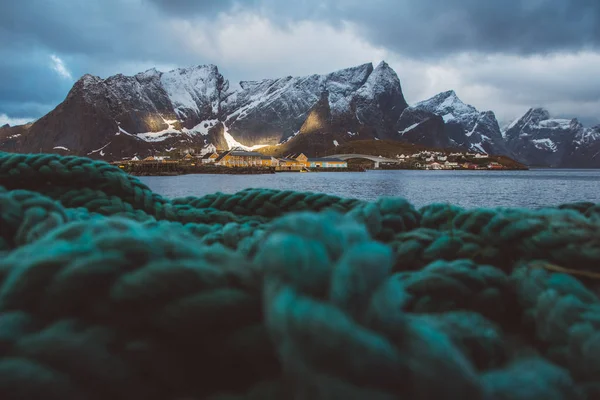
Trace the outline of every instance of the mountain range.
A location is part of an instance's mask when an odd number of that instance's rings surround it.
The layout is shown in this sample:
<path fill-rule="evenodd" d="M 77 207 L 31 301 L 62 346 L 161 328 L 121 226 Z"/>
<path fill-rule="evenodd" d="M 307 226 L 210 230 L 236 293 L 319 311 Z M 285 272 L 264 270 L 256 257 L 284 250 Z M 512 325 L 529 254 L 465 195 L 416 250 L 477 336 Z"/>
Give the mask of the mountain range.
<path fill-rule="evenodd" d="M 152 69 L 134 76 L 117 75 L 104 79 L 87 74 L 76 82 L 64 101 L 48 114 L 28 125 L 0 127 L 0 150 L 20 152 L 54 152 L 114 160 L 204 147 L 211 144 L 221 149 L 239 147 L 283 154 L 302 151 L 314 156 L 335 153 L 335 147 L 348 142 L 370 140 L 395 140 L 430 147 L 459 149 L 496 155 L 506 155 L 529 165 L 560 167 L 600 167 L 600 126 L 586 128 L 576 120 L 553 119 L 545 109 L 534 108 L 502 130 L 492 110 L 481 112 L 460 100 L 454 91 L 445 92 L 410 106 L 406 102 L 398 75 L 386 62 L 375 66 L 369 63 L 323 75 L 247 81 L 231 84 L 213 64 L 162 72 Z"/>

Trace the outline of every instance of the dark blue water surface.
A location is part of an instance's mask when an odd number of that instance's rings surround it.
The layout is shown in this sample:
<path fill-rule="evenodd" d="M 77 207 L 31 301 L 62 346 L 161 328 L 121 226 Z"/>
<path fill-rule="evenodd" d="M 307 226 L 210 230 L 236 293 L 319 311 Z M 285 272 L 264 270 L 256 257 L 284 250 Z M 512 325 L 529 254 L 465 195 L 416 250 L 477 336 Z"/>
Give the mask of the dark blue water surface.
<path fill-rule="evenodd" d="M 265 188 L 317 192 L 366 200 L 374 200 L 382 196 L 404 197 L 417 207 L 436 202 L 449 203 L 465 207 L 494 207 L 498 206 L 525 207 L 551 206 L 569 202 L 586 201 L 600 203 L 600 170 L 533 169 L 528 171 L 429 171 L 413 170 L 385 171 L 375 170 L 362 173 L 329 172 L 311 173 L 283 173 L 263 175 L 187 175 L 172 177 L 141 177 L 140 179 L 154 191 L 170 198 L 190 196 L 201 196 L 215 192 L 232 193 L 248 188 Z"/>

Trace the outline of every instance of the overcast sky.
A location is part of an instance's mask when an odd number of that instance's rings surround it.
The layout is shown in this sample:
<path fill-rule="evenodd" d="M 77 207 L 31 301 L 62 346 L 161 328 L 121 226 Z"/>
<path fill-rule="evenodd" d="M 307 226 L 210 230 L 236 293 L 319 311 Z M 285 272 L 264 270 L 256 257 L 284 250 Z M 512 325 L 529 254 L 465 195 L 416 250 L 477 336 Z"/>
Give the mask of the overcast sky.
<path fill-rule="evenodd" d="M 0 124 L 22 122 L 40 117 L 62 101 L 75 81 L 86 72 L 106 78 L 116 73 L 133 74 L 154 67 L 160 70 L 209 63 L 216 64 L 227 79 L 234 81 L 329 72 L 367 62 L 387 61 L 399 75 L 407 101 L 412 104 L 446 90 L 454 89 L 462 100 L 482 110 L 494 110 L 503 124 L 518 116 L 532 106 L 544 106 L 557 116 L 581 118 L 586 124 L 600 123 L 600 0 L 590 0 L 207 0 L 22 0 L 0 2 Z"/>

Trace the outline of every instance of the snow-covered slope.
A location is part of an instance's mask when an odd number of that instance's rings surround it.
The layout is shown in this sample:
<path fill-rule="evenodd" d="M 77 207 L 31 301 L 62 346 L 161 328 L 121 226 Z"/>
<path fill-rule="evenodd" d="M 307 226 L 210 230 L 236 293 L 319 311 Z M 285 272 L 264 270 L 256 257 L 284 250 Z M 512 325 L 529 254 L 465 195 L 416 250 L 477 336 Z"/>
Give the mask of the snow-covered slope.
<path fill-rule="evenodd" d="M 179 69 L 160 74 L 160 81 L 172 104 L 175 112 L 180 119 L 188 121 L 193 120 L 195 125 L 201 121 L 209 119 L 220 114 L 221 95 L 228 90 L 228 83 L 219 72 L 215 65 L 209 65 L 196 67 Z M 156 75 L 156 70 L 152 70 L 144 74 L 152 73 Z"/>
<path fill-rule="evenodd" d="M 542 108 L 532 108 L 523 116 L 508 126 L 504 134 L 508 147 L 518 160 L 533 165 L 538 165 L 558 167 L 600 167 L 600 127 L 585 128 L 577 119 L 562 119 L 552 118 L 549 112 Z"/>
<path fill-rule="evenodd" d="M 404 111 L 405 114 L 413 114 L 417 111 L 438 115 L 444 120 L 444 137 L 448 140 L 444 145 L 459 147 L 478 152 L 492 154 L 509 154 L 504 143 L 496 117 L 492 111 L 480 112 L 475 108 L 462 102 L 454 91 L 448 91 L 439 94 L 427 100 L 418 103 Z M 400 122 L 407 118 L 404 114 Z M 402 124 L 397 128 L 403 128 Z"/>
<path fill-rule="evenodd" d="M 307 117 L 310 110 L 319 100 L 324 92 L 328 92 L 329 106 L 333 118 L 353 118 L 371 126 L 384 137 L 390 131 L 387 120 L 395 120 L 406 105 L 397 75 L 386 63 L 382 63 L 375 68 L 370 63 L 324 75 L 314 75 L 303 77 L 289 77 L 240 83 L 241 90 L 229 94 L 223 104 L 224 117 L 231 133 L 247 145 L 262 143 L 274 145 L 285 141 L 298 131 Z"/>

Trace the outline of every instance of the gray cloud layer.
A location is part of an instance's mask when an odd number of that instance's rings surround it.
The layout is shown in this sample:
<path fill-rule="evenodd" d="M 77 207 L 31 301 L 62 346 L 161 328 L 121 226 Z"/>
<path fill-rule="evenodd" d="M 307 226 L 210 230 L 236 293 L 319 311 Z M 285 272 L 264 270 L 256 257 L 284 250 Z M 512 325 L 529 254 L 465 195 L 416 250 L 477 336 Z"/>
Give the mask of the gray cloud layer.
<path fill-rule="evenodd" d="M 487 55 L 519 55 L 523 58 L 559 52 L 574 54 L 583 51 L 596 55 L 600 48 L 600 0 L 515 0 L 493 1 L 471 0 L 301 0 L 294 2 L 275 0 L 23 0 L 19 2 L 0 1 L 0 113 L 12 118 L 39 117 L 61 101 L 73 83 L 69 76 L 58 72 L 53 64 L 52 55 L 59 57 L 74 78 L 89 73 L 106 76 L 119 72 L 130 74 L 154 66 L 166 68 L 213 62 L 236 78 L 293 74 L 298 71 L 325 72 L 336 63 L 342 48 L 348 54 L 355 50 L 347 43 L 334 42 L 351 36 L 348 31 L 365 42 L 356 52 L 364 51 L 364 63 L 379 54 L 399 60 L 411 60 L 412 70 L 397 70 L 405 87 L 426 86 L 427 82 L 405 82 L 409 78 L 428 79 L 419 71 L 426 66 L 447 65 L 452 58 L 464 53 Z M 565 68 L 548 65 L 547 73 L 538 73 L 534 79 L 528 79 L 529 70 L 520 63 L 509 64 L 494 68 L 485 62 L 481 68 L 464 63 L 458 65 L 463 69 L 456 85 L 488 85 L 490 92 L 504 93 L 498 101 L 509 102 L 508 95 L 512 89 L 520 93 L 516 102 L 542 104 L 550 97 L 566 111 L 577 110 L 577 104 L 585 104 L 586 110 L 592 110 L 600 101 L 600 76 L 591 68 Z M 244 48 L 235 48 L 237 38 L 219 34 L 228 29 L 245 36 L 245 23 L 262 42 L 256 44 L 256 52 L 272 52 L 265 63 L 244 62 L 245 54 L 234 58 L 231 53 L 246 54 Z M 341 31 L 315 58 L 310 55 L 312 43 L 302 44 L 304 36 L 291 40 L 283 60 L 276 59 L 277 50 L 285 48 L 285 43 L 275 43 L 280 35 L 306 35 L 312 31 L 326 36 Z M 254 16 L 258 19 L 234 20 L 232 15 Z M 301 21 L 313 23 L 300 29 L 295 29 Z M 552 71 L 563 74 L 557 80 Z M 461 94 L 461 86 L 453 88 Z M 412 89 L 419 96 L 422 91 Z"/>
<path fill-rule="evenodd" d="M 168 12 L 180 15 L 213 15 L 237 7 L 262 13 L 277 21 L 287 22 L 300 18 L 307 18 L 338 23 L 349 21 L 355 24 L 375 43 L 412 56 L 430 57 L 449 54 L 460 51 L 503 52 L 526 54 L 542 53 L 552 51 L 600 47 L 600 0 L 504 0 L 500 1 L 470 0 L 308 0 L 293 2 L 270 0 L 233 1 L 149 0 Z"/>

